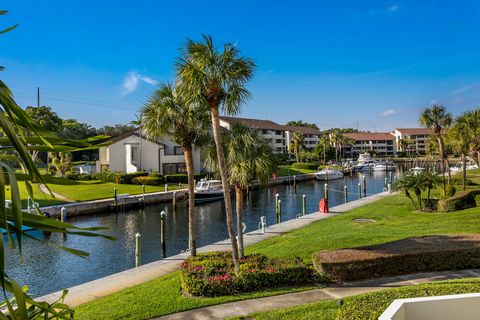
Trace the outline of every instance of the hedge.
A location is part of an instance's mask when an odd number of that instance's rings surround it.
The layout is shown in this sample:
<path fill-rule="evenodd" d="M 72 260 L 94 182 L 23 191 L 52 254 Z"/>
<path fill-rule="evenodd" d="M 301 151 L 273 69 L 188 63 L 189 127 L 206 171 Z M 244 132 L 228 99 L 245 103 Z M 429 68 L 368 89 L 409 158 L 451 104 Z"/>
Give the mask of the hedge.
<path fill-rule="evenodd" d="M 480 268 L 480 235 L 439 235 L 403 239 L 378 245 L 354 248 L 318 252 L 313 255 L 314 266 L 317 271 L 331 281 L 342 282 L 413 273 L 463 269 L 470 268 Z"/>
<path fill-rule="evenodd" d="M 460 210 L 469 208 L 476 207 L 476 201 L 475 197 L 480 194 L 480 190 L 466 190 L 458 192 L 453 196 L 445 200 L 439 200 L 438 205 L 438 211 L 448 212 Z"/>
<path fill-rule="evenodd" d="M 165 183 L 165 180 L 163 176 L 156 175 L 154 176 L 144 176 L 136 177 L 132 178 L 132 184 L 143 185 L 160 185 Z"/>
<path fill-rule="evenodd" d="M 314 270 L 297 257 L 293 258 L 269 258 L 263 255 L 255 254 L 247 256 L 240 261 L 240 273 L 235 275 L 231 254 L 230 252 L 212 252 L 199 254 L 195 257 L 191 257 L 182 262 L 181 287 L 184 293 L 195 296 L 213 296 L 230 295 L 243 292 L 249 292 L 267 288 L 280 287 L 290 285 L 300 285 L 314 282 L 316 278 Z"/>
<path fill-rule="evenodd" d="M 292 164 L 292 167 L 296 169 L 303 169 L 312 170 L 316 170 L 319 168 L 320 164 L 317 162 L 304 163 L 302 162 L 297 162 Z"/>
<path fill-rule="evenodd" d="M 165 183 L 181 183 L 185 184 L 188 183 L 188 178 L 187 174 L 169 174 L 165 175 Z M 194 177 L 195 180 L 198 181 L 206 177 L 206 174 L 200 173 L 202 174 L 195 174 Z"/>

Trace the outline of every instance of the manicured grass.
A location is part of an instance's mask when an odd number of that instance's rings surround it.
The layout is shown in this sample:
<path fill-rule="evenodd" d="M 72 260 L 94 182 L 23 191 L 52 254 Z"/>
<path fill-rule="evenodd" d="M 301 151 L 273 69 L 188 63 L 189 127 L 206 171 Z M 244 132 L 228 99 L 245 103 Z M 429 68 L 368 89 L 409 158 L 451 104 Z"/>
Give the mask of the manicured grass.
<path fill-rule="evenodd" d="M 473 208 L 451 213 L 423 213 L 415 212 L 406 198 L 402 195 L 394 195 L 341 215 L 313 223 L 305 227 L 286 234 L 263 241 L 246 249 L 248 253 L 260 252 L 269 256 L 288 256 L 294 254 L 300 256 L 306 261 L 310 261 L 313 253 L 322 250 L 335 249 L 377 244 L 409 237 L 426 235 L 443 234 L 480 233 L 480 208 Z M 367 218 L 376 220 L 376 222 L 366 222 L 362 223 L 351 221 L 357 218 Z"/>
<path fill-rule="evenodd" d="M 113 189 L 116 188 L 118 194 L 122 194 L 127 193 L 132 195 L 142 193 L 142 189 L 141 185 L 114 184 L 115 183 L 102 182 L 97 180 L 87 181 L 76 181 L 49 176 L 45 174 L 44 178 L 46 183 L 52 192 L 62 195 L 75 201 L 86 201 L 113 197 Z M 66 202 L 59 199 L 53 198 L 50 195 L 42 193 L 39 189 L 37 184 L 32 184 L 36 203 L 37 202 L 42 206 L 59 204 Z M 24 181 L 18 181 L 23 205 L 25 208 L 27 204 L 28 193 L 26 189 Z M 145 192 L 154 192 L 165 191 L 164 185 L 160 186 L 145 186 Z M 187 185 L 169 184 L 169 190 L 185 189 Z M 7 187 L 7 200 L 9 196 L 9 187 Z"/>
<path fill-rule="evenodd" d="M 278 169 L 277 174 L 279 177 L 284 176 L 290 176 L 302 174 L 313 173 L 318 171 L 319 170 L 300 169 L 293 168 L 292 165 L 286 165 L 282 166 L 279 166 Z"/>
<path fill-rule="evenodd" d="M 314 287 L 291 288 L 285 289 L 269 290 L 240 295 L 206 298 L 202 298 L 186 297 L 180 294 L 180 272 L 175 272 L 149 282 L 130 288 L 123 290 L 106 297 L 98 299 L 75 308 L 75 318 L 85 320 L 92 319 L 100 319 L 105 320 L 112 319 L 149 319 L 153 317 L 194 309 L 206 306 L 229 302 L 282 294 L 310 289 Z"/>
<path fill-rule="evenodd" d="M 324 301 L 270 311 L 251 314 L 247 318 L 253 320 L 271 320 L 275 319 L 290 320 L 314 319 L 329 320 L 345 320 L 349 319 L 376 320 L 395 299 L 455 294 L 470 293 L 480 291 L 480 279 L 475 278 L 450 281 L 445 281 L 420 285 L 385 290 L 351 297 L 344 299 L 344 304 L 341 308 L 336 301 Z M 230 318 L 233 320 L 242 318 Z"/>

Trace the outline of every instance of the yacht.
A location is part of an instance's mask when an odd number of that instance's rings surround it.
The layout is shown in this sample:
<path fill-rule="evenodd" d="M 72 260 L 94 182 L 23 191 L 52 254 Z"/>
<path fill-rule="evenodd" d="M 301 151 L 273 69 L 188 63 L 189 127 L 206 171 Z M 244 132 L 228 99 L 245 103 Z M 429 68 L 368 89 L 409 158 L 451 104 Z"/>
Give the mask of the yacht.
<path fill-rule="evenodd" d="M 195 188 L 195 203 L 201 203 L 220 200 L 224 198 L 224 195 L 221 180 L 209 180 L 203 179 L 198 182 Z"/>
<path fill-rule="evenodd" d="M 396 169 L 396 165 L 394 163 L 386 162 L 379 162 L 375 164 L 372 169 L 374 171 L 393 171 Z"/>
<path fill-rule="evenodd" d="M 329 168 L 327 168 L 315 173 L 315 176 L 316 180 L 323 181 L 333 180 L 343 178 L 344 176 L 343 172 L 341 171 Z"/>

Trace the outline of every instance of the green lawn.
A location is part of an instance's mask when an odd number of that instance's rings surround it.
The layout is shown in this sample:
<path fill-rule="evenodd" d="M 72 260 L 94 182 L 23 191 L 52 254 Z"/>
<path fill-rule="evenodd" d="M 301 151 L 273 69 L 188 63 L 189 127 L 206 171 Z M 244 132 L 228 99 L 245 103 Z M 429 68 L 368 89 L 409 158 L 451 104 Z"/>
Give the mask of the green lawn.
<path fill-rule="evenodd" d="M 314 287 L 293 288 L 261 291 L 248 294 L 230 296 L 206 298 L 185 297 L 180 294 L 180 284 L 179 280 L 180 272 L 178 271 L 149 282 L 130 288 L 123 290 L 106 297 L 98 299 L 75 308 L 75 318 L 85 320 L 92 319 L 100 319 L 104 320 L 111 319 L 149 319 L 157 316 L 189 310 L 211 305 L 229 302 L 282 294 L 310 289 Z"/>
<path fill-rule="evenodd" d="M 301 320 L 305 319 L 332 320 L 363 319 L 361 320 L 376 320 L 383 312 L 395 299 L 456 294 L 476 292 L 480 292 L 480 279 L 475 278 L 450 281 L 445 281 L 393 289 L 384 290 L 377 292 L 360 295 L 344 299 L 344 304 L 341 308 L 336 301 L 329 300 L 292 307 L 284 308 L 271 311 L 251 314 L 247 318 L 253 320 Z M 243 319 L 241 318 L 230 318 L 237 320 Z"/>
<path fill-rule="evenodd" d="M 277 175 L 280 177 L 285 176 L 290 176 L 302 174 L 313 173 L 318 171 L 319 170 L 300 169 L 293 168 L 292 165 L 286 165 L 282 166 L 279 166 L 277 171 Z"/>
<path fill-rule="evenodd" d="M 320 250 L 354 247 L 381 243 L 408 237 L 437 234 L 480 233 L 480 208 L 473 208 L 452 213 L 423 213 L 415 212 L 406 198 L 402 195 L 393 195 L 344 214 L 313 223 L 303 228 L 261 242 L 247 248 L 247 253 L 261 253 L 271 256 L 299 256 L 309 263 L 313 253 Z M 131 288 L 120 291 L 110 296 L 93 301 L 76 308 L 78 319 L 147 319 L 153 317 L 225 302 L 282 293 L 286 291 L 267 291 L 245 295 L 210 298 L 187 298 L 180 295 L 179 273 L 177 272 Z M 315 307 L 316 311 L 307 306 L 298 307 L 288 311 L 288 315 L 284 317 L 282 311 L 259 315 L 259 319 L 333 319 L 331 315 L 336 314 L 336 305 L 330 301 Z M 374 223 L 360 223 L 351 221 L 357 218 L 366 218 L 375 219 Z M 480 181 L 480 169 L 468 174 L 475 181 Z M 325 314 L 324 318 L 318 314 Z"/>
<path fill-rule="evenodd" d="M 132 194 L 142 194 L 142 189 L 141 185 L 114 184 L 115 183 L 102 182 L 97 180 L 89 181 L 76 181 L 48 176 L 44 176 L 45 181 L 52 192 L 59 194 L 76 201 L 86 201 L 113 197 L 113 189 L 117 188 L 117 194 L 121 194 L 125 193 Z M 39 189 L 37 184 L 33 184 L 33 188 L 35 200 L 42 206 L 64 203 L 64 201 L 50 197 L 50 195 L 42 193 Z M 28 195 L 24 181 L 18 181 L 23 205 L 26 207 Z M 161 186 L 145 186 L 145 192 L 156 192 L 165 190 L 164 184 Z M 169 184 L 169 190 L 185 189 L 187 185 Z M 7 200 L 10 196 L 9 191 L 9 187 L 6 187 L 7 195 Z"/>

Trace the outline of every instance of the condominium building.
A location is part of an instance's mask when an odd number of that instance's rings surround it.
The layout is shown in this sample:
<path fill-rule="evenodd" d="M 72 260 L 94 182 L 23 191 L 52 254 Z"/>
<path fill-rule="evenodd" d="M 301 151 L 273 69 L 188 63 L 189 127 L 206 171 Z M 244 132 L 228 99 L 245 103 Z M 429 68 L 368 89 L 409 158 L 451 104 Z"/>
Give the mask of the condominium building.
<path fill-rule="evenodd" d="M 231 124 L 236 123 L 248 128 L 259 130 L 264 137 L 270 144 L 274 152 L 280 154 L 288 154 L 288 147 L 292 140 L 293 134 L 298 131 L 303 134 L 306 150 L 311 151 L 319 140 L 321 132 L 317 129 L 297 126 L 292 126 L 282 125 L 269 120 L 250 119 L 246 118 L 228 117 L 220 117 L 220 125 L 226 129 L 230 128 Z"/>
<path fill-rule="evenodd" d="M 397 151 L 407 152 L 415 154 L 425 154 L 426 148 L 426 143 L 428 138 L 432 133 L 431 129 L 425 128 L 397 128 L 394 132 L 396 143 Z M 407 145 L 404 144 L 400 141 L 406 139 L 408 139 L 411 143 Z"/>
<path fill-rule="evenodd" d="M 359 132 L 357 133 L 344 133 L 344 136 L 349 140 L 351 140 L 352 144 L 347 144 L 343 149 L 344 157 L 349 158 L 353 158 L 357 156 L 361 153 L 368 152 L 374 153 L 379 155 L 394 156 L 396 153 L 396 148 L 395 137 L 392 133 L 388 132 L 377 132 L 373 133 L 367 132 Z"/>

